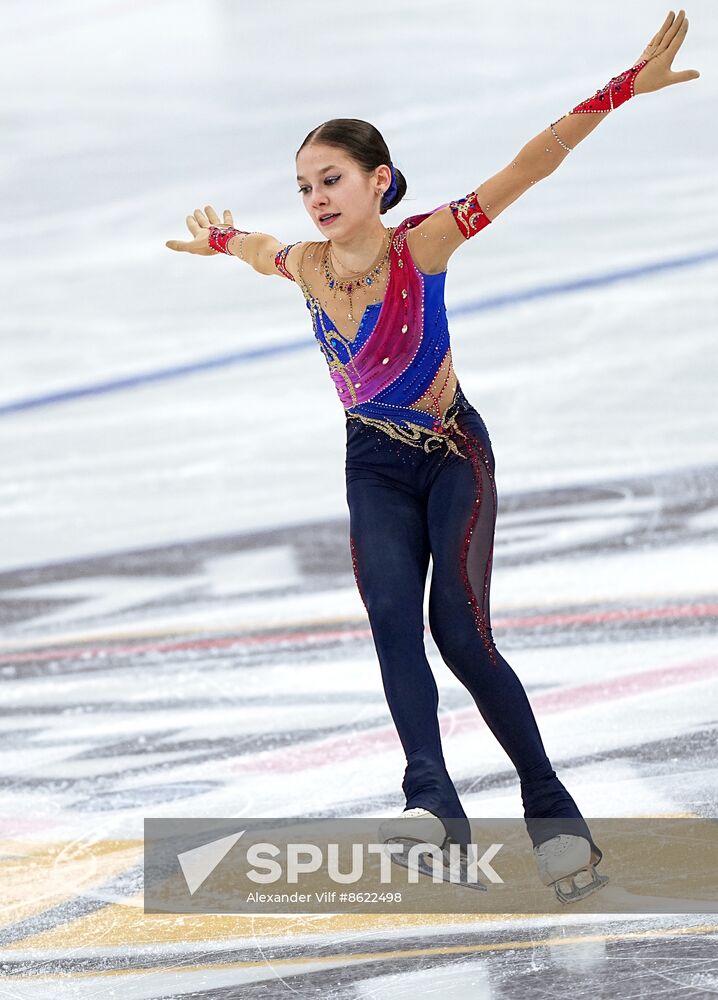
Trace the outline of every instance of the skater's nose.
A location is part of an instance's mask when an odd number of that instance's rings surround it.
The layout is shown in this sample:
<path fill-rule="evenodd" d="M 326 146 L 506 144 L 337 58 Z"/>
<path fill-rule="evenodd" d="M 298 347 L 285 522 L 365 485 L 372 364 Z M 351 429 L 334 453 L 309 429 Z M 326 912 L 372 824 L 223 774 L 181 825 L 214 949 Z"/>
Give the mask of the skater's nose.
<path fill-rule="evenodd" d="M 317 192 L 316 196 L 311 200 L 312 208 L 316 211 L 328 211 L 328 204 L 326 196 L 321 192 Z"/>

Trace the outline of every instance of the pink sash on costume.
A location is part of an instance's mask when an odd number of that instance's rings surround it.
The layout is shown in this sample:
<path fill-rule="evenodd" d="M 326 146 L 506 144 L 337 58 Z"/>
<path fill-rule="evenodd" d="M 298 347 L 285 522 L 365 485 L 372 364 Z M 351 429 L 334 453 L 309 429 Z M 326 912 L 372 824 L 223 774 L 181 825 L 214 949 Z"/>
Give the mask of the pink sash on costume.
<path fill-rule="evenodd" d="M 340 369 L 333 367 L 330 373 L 343 406 L 349 408 L 370 400 L 396 380 L 411 363 L 419 348 L 423 335 L 423 314 L 424 288 L 422 274 L 416 269 L 406 244 L 406 230 L 418 224 L 434 212 L 428 212 L 408 217 L 395 229 L 390 250 L 390 271 L 385 296 L 374 328 L 362 348 L 352 355 L 352 360 Z"/>

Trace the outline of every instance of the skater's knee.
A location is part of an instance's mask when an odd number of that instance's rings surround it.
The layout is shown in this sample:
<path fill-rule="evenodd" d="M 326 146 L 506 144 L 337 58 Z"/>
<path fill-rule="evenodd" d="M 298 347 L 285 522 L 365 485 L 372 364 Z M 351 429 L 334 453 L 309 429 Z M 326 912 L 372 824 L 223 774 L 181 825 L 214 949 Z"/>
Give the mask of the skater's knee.
<path fill-rule="evenodd" d="M 443 660 L 459 680 L 468 688 L 481 683 L 483 677 L 489 682 L 495 675 L 498 654 L 490 636 L 483 636 L 475 632 L 466 638 L 455 633 L 436 636 L 431 632 Z"/>
<path fill-rule="evenodd" d="M 398 597 L 386 588 L 378 587 L 365 590 L 364 595 L 364 602 L 372 625 L 381 629 L 396 629 L 399 624 L 404 624 L 410 616 L 406 601 Z"/>

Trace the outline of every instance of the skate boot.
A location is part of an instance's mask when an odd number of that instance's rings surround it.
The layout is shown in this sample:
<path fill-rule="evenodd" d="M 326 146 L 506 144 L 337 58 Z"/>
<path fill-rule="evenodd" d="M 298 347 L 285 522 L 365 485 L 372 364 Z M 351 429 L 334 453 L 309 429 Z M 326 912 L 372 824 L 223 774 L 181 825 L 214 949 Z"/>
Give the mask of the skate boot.
<path fill-rule="evenodd" d="M 571 903 L 585 898 L 605 885 L 609 877 L 596 874 L 595 866 L 601 856 L 595 854 L 587 838 L 569 834 L 559 834 L 535 847 L 534 852 L 541 881 L 548 886 L 553 886 L 558 899 L 563 903 Z"/>
<path fill-rule="evenodd" d="M 486 886 L 478 880 L 475 870 L 469 867 L 469 858 L 465 849 L 454 842 L 440 819 L 428 810 L 420 807 L 406 809 L 399 816 L 381 823 L 378 832 L 380 839 L 385 843 L 399 843 L 405 848 L 401 853 L 391 854 L 391 861 L 404 868 L 416 870 L 433 879 L 435 872 L 432 853 L 428 852 L 414 852 L 413 862 L 409 855 L 409 850 L 417 844 L 424 843 L 441 848 L 442 862 L 440 869 L 437 861 L 437 872 L 444 881 L 486 891 Z"/>

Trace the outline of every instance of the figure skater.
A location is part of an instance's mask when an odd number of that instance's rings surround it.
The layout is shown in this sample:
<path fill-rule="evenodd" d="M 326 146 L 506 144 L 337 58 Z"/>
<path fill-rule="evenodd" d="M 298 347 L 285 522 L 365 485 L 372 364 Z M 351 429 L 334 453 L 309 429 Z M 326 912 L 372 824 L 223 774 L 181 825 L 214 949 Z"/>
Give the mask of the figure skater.
<path fill-rule="evenodd" d="M 433 561 L 429 606 L 429 627 L 443 660 L 471 694 L 483 718 L 517 769 L 526 824 L 541 878 L 565 903 L 583 898 L 608 881 L 594 869 L 603 856 L 577 806 L 549 762 L 524 686 L 493 642 L 489 598 L 497 502 L 494 455 L 485 422 L 462 391 L 453 368 L 444 300 L 447 263 L 454 251 L 483 230 L 536 182 L 549 176 L 609 113 L 635 96 L 699 77 L 697 70 L 671 71 L 672 62 L 686 36 L 688 21 L 683 10 L 669 14 L 636 63 L 530 140 L 507 166 L 466 195 L 386 229 L 379 218 L 401 201 L 407 184 L 376 127 L 358 119 L 332 119 L 308 133 L 296 155 L 298 189 L 305 208 L 324 239 L 286 244 L 265 233 L 237 230 L 228 209 L 221 222 L 211 205 L 186 218 L 192 241 L 167 241 L 168 248 L 202 255 L 231 254 L 250 264 L 258 273 L 286 277 L 300 286 L 346 417 L 346 493 L 350 517 L 350 551 L 356 583 L 368 615 L 388 705 L 406 756 L 404 813 L 381 826 L 383 839 L 411 840 L 411 821 L 433 823 L 434 843 L 467 845 L 471 837 L 469 822 L 444 762 L 437 714 L 439 693 L 424 648 L 423 600 L 430 555 Z"/>

